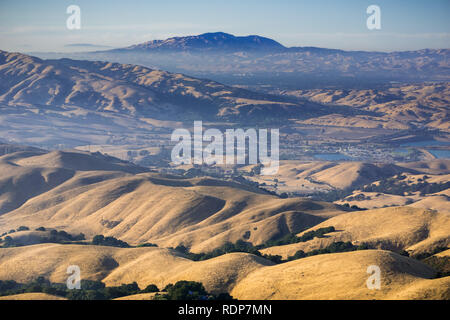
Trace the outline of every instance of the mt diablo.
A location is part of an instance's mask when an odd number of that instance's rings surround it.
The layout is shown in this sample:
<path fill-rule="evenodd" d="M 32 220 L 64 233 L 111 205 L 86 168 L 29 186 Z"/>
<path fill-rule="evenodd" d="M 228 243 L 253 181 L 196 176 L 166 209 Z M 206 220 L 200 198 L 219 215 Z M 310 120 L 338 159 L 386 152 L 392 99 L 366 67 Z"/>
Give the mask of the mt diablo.
<path fill-rule="evenodd" d="M 103 60 L 142 65 L 174 72 L 179 72 L 211 79 L 232 84 L 240 83 L 245 84 L 265 83 L 271 85 L 282 85 L 288 89 L 300 85 L 306 88 L 315 87 L 318 83 L 339 86 L 351 84 L 360 86 L 375 82 L 390 81 L 450 80 L 449 49 L 425 49 L 416 51 L 390 52 L 347 51 L 314 47 L 286 47 L 274 40 L 256 35 L 240 37 L 221 32 L 203 34 L 195 36 L 175 37 L 164 40 L 155 40 L 122 48 L 102 51 L 70 53 L 33 53 L 39 57 L 48 58 L 70 57 L 76 59 Z"/>
<path fill-rule="evenodd" d="M 145 50 L 149 51 L 153 50 L 170 51 L 174 51 L 178 50 L 182 51 L 199 50 L 214 50 L 234 52 L 239 51 L 252 51 L 250 50 L 263 51 L 282 52 L 287 48 L 274 40 L 259 36 L 253 35 L 242 37 L 237 37 L 233 35 L 221 32 L 214 33 L 205 33 L 197 36 L 175 37 L 169 38 L 165 40 L 156 40 L 150 41 L 140 44 L 130 46 L 123 49 L 115 49 L 118 50 Z"/>

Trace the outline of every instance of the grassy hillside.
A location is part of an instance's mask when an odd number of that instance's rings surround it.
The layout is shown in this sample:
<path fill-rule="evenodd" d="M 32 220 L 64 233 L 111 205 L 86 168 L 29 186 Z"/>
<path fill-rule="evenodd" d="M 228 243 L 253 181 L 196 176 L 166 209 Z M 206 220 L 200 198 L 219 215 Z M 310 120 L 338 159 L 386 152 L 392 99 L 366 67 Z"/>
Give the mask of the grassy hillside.
<path fill-rule="evenodd" d="M 450 246 L 450 237 L 448 231 L 450 220 L 448 214 L 427 210 L 405 207 L 397 207 L 346 213 L 342 215 L 331 218 L 315 226 L 310 230 L 331 226 L 335 228 L 336 232 L 331 233 L 325 238 L 316 238 L 308 242 L 268 248 L 260 251 L 267 254 L 276 254 L 285 257 L 293 255 L 297 250 L 309 251 L 322 248 L 336 241 L 350 241 L 356 244 L 365 243 L 378 248 L 401 252 L 406 250 L 412 255 L 431 251 L 438 247 Z"/>
<path fill-rule="evenodd" d="M 201 252 L 219 247 L 228 242 L 235 242 L 241 239 L 257 244 L 311 227 L 329 217 L 345 212 L 340 206 L 323 202 L 316 202 L 301 198 L 281 199 L 256 188 L 229 180 L 220 180 L 207 177 L 189 178 L 162 175 L 116 160 L 103 159 L 104 156 L 79 151 L 67 152 L 54 152 L 37 155 L 10 154 L 0 159 L 0 169 L 7 173 L 2 180 L 4 193 L 0 195 L 3 200 L 4 213 L 0 218 L 0 234 L 23 225 L 33 230 L 42 226 L 75 233 L 84 233 L 88 238 L 98 234 L 115 237 L 133 244 L 151 242 L 166 247 L 181 245 L 191 248 L 192 252 Z M 30 172 L 36 176 L 34 184 L 30 184 Z"/>
<path fill-rule="evenodd" d="M 433 279 L 434 271 L 424 264 L 388 251 L 367 250 L 345 253 L 340 253 L 315 256 L 294 261 L 279 265 L 261 268 L 251 273 L 232 290 L 231 294 L 239 299 L 377 299 L 448 299 L 450 295 L 449 287 L 450 277 Z M 370 275 L 366 272 L 369 265 L 378 265 L 381 270 L 381 290 L 369 290 L 366 285 L 366 281 Z"/>
<path fill-rule="evenodd" d="M 65 284 L 68 265 L 79 265 L 83 280 L 100 281 L 112 288 L 135 282 L 141 289 L 151 284 L 161 288 L 182 280 L 201 282 L 210 294 L 229 293 L 237 299 L 448 299 L 449 279 L 448 275 L 449 217 L 445 210 L 438 211 L 407 206 L 360 211 L 329 203 L 303 198 L 280 198 L 250 184 L 204 176 L 190 178 L 153 172 L 107 156 L 79 151 L 48 152 L 40 150 L 20 150 L 0 157 L 0 200 L 4 212 L 0 217 L 0 280 L 13 280 L 22 284 L 29 284 L 41 277 L 54 283 Z M 324 163 L 291 164 L 281 167 L 281 175 L 294 174 L 343 183 L 379 179 L 404 169 L 395 165 L 382 166 L 359 163 L 340 164 Z M 368 290 L 365 283 L 368 277 L 366 270 L 369 265 L 378 265 L 383 273 L 381 290 Z M 226 246 L 231 242 L 237 248 L 243 244 L 251 249 L 246 252 L 221 251 L 218 255 L 201 255 Z M 23 293 L 10 299 L 51 299 L 55 297 L 38 293 Z M 442 197 L 441 207 L 445 206 L 448 191 L 444 190 L 412 205 L 418 206 L 427 199 Z M 100 235 L 121 239 L 113 243 L 92 241 L 93 236 Z M 407 173 L 406 179 L 412 184 L 424 178 L 423 174 Z M 445 181 L 445 175 L 429 175 L 428 180 L 435 183 Z M 129 299 L 150 299 L 154 294 L 142 293 Z M 169 248 L 183 245 L 186 250 Z M 295 256 L 297 260 L 287 261 L 286 257 Z M 205 259 L 194 259 L 196 252 Z M 147 243 L 159 246 L 138 246 Z M 305 253 L 295 255 L 300 249 Z"/>

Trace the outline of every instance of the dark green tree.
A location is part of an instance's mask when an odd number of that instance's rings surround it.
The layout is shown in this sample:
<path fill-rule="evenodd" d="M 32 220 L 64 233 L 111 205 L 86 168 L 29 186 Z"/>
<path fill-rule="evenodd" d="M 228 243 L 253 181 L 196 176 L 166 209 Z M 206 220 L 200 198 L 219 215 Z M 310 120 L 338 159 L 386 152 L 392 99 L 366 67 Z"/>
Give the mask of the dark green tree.
<path fill-rule="evenodd" d="M 151 284 L 149 285 L 144 289 L 140 291 L 143 293 L 146 293 L 159 292 L 159 290 L 157 286 L 153 284 Z"/>

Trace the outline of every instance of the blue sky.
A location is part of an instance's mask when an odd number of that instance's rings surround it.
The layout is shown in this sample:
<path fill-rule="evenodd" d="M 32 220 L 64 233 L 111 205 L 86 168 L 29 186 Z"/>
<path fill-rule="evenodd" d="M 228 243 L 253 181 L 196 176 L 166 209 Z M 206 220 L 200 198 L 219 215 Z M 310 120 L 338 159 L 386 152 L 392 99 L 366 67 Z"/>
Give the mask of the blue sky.
<path fill-rule="evenodd" d="M 318 0 L 314 1 L 288 0 L 220 0 L 197 1 L 180 0 L 148 1 L 138 0 L 116 1 L 88 0 L 62 0 L 48 1 L 0 0 L 0 49 L 12 51 L 30 52 L 35 51 L 77 51 L 89 49 L 73 44 L 91 44 L 114 47 L 122 47 L 150 40 L 219 31 L 240 35 L 255 34 L 272 38 L 287 46 L 314 46 L 352 50 L 376 50 L 381 51 L 414 50 L 424 48 L 450 48 L 450 0 L 433 0 L 429 1 L 407 0 Z M 81 30 L 67 30 L 66 25 L 67 14 L 65 9 L 73 3 L 81 7 Z M 381 30 L 368 30 L 366 26 L 366 8 L 373 4 L 381 7 Z"/>

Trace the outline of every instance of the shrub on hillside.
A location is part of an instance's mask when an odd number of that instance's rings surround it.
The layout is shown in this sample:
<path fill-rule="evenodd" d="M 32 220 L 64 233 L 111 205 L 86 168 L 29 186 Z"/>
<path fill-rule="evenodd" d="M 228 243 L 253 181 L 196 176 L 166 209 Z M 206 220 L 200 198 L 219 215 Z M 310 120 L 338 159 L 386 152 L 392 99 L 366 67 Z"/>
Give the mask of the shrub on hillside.
<path fill-rule="evenodd" d="M 148 285 L 145 289 L 141 290 L 141 293 L 148 293 L 159 292 L 159 288 L 155 285 L 153 284 L 149 284 L 151 285 Z"/>
<path fill-rule="evenodd" d="M 172 300 L 203 300 L 207 299 L 208 294 L 205 289 L 202 283 L 193 281 L 179 281 L 172 286 L 167 289 L 167 299 Z"/>
<path fill-rule="evenodd" d="M 130 247 L 129 244 L 123 241 L 110 236 L 106 237 L 105 237 L 102 235 L 97 235 L 93 237 L 92 244 L 95 245 L 109 246 L 116 247 L 121 247 L 126 248 Z"/>

